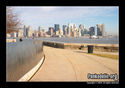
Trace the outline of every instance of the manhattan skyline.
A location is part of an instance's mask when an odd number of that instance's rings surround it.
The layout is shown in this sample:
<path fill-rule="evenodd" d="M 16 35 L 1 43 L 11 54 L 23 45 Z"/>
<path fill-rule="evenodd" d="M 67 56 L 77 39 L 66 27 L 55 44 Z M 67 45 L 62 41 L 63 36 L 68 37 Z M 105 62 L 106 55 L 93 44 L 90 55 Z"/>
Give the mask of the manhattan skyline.
<path fill-rule="evenodd" d="M 33 29 L 38 29 L 39 25 L 47 31 L 49 27 L 54 27 L 54 24 L 59 24 L 61 29 L 62 29 L 62 25 L 67 25 L 68 23 L 72 23 L 77 25 L 78 28 L 80 24 L 84 24 L 86 29 L 92 26 L 96 26 L 96 24 L 100 24 L 104 23 L 106 27 L 106 30 L 107 34 L 118 35 L 119 31 L 119 7 L 117 6 L 38 6 L 11 6 L 14 10 L 14 12 L 18 14 L 20 19 L 24 25 L 28 25 L 32 26 Z"/>

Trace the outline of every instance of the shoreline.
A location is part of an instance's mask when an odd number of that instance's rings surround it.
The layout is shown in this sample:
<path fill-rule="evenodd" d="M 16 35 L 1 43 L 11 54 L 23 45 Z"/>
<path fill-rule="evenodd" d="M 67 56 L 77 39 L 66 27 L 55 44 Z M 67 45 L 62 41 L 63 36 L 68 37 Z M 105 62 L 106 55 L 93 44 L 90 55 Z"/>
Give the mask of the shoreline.
<path fill-rule="evenodd" d="M 113 52 L 118 52 L 119 50 L 119 44 L 97 44 L 91 43 L 93 44 L 87 43 L 67 43 L 57 42 L 47 41 L 43 41 L 43 45 L 49 46 L 57 48 L 70 49 L 87 49 L 88 44 L 89 45 L 93 45 L 94 46 L 94 50 L 104 51 Z"/>

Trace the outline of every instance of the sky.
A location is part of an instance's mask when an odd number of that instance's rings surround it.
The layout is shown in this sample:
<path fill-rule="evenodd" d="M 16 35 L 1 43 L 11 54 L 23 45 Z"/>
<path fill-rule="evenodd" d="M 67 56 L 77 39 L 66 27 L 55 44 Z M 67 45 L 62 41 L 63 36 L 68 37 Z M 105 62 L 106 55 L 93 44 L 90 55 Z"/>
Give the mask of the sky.
<path fill-rule="evenodd" d="M 68 25 L 68 23 L 72 23 L 77 25 L 77 28 L 80 24 L 84 24 L 86 29 L 92 26 L 96 26 L 96 24 L 100 24 L 104 23 L 105 25 L 106 30 L 107 34 L 118 35 L 119 31 L 119 7 L 117 6 L 11 6 L 13 9 L 14 13 L 18 14 L 19 19 L 20 19 L 23 25 L 29 25 L 33 27 L 31 28 L 37 30 L 40 25 L 43 29 L 49 30 L 47 29 L 50 27 L 54 27 L 54 24 L 60 24 L 60 28 L 62 28 L 62 25 Z"/>

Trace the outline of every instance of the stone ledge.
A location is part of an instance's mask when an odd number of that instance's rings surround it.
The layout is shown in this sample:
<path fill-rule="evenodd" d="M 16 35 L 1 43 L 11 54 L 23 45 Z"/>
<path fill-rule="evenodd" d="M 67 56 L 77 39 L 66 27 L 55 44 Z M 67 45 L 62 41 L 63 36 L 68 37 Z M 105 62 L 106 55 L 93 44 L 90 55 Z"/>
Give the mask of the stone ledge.
<path fill-rule="evenodd" d="M 20 82 L 25 81 L 29 81 L 32 77 L 37 71 L 39 69 L 43 62 L 45 58 L 44 55 L 43 57 L 35 67 L 28 72 L 22 77 L 18 80 Z"/>
<path fill-rule="evenodd" d="M 104 50 L 105 52 L 105 50 L 108 51 L 118 51 L 119 49 L 119 44 L 95 44 L 81 43 L 63 43 L 55 42 L 47 41 L 43 41 L 43 43 L 44 45 L 53 47 L 57 48 L 70 49 L 82 49 L 87 48 L 88 45 L 93 45 L 94 47 L 94 49 Z"/>
<path fill-rule="evenodd" d="M 6 42 L 16 42 L 16 39 L 6 39 Z"/>

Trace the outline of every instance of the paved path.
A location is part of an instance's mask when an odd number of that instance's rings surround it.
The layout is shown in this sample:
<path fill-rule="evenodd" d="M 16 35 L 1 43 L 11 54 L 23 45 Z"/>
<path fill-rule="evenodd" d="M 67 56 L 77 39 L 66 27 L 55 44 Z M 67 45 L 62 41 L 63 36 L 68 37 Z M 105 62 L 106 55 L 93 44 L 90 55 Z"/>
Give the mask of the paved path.
<path fill-rule="evenodd" d="M 36 74 L 33 77 L 30 81 L 110 81 L 113 79 L 88 79 L 87 77 L 88 73 L 93 73 L 91 74 L 97 73 L 97 74 L 101 73 L 114 74 L 116 73 L 119 74 L 118 71 L 118 64 L 119 64 L 118 60 L 115 60 L 107 58 L 97 56 L 93 55 L 90 55 L 84 52 L 81 51 L 83 50 L 71 50 L 55 48 L 44 46 L 45 60 L 43 64 Z"/>

